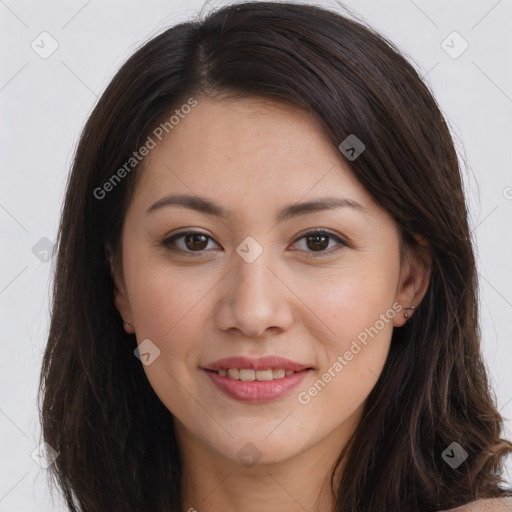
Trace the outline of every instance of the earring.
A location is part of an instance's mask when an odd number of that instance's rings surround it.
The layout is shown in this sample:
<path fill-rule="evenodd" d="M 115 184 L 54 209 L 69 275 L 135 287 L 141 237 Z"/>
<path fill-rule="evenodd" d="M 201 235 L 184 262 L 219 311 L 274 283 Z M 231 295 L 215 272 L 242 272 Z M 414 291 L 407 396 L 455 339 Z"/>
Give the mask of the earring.
<path fill-rule="evenodd" d="M 410 307 L 404 309 L 407 310 L 414 310 L 415 308 L 414 306 L 410 306 Z M 407 312 L 405 313 L 404 314 L 405 319 L 408 319 L 409 318 L 409 314 Z"/>
<path fill-rule="evenodd" d="M 130 327 L 131 325 L 131 324 L 125 321 L 124 323 L 125 327 Z"/>

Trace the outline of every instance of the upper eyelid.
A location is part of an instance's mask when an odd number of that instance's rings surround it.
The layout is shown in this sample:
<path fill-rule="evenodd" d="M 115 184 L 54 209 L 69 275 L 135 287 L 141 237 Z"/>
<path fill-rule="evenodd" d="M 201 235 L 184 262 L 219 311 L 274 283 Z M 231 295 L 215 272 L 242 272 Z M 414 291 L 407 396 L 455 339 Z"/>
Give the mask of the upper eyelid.
<path fill-rule="evenodd" d="M 174 240 L 189 234 L 196 234 L 203 235 L 213 241 L 217 244 L 220 245 L 215 239 L 215 238 L 208 234 L 201 231 L 195 230 L 187 230 L 181 232 L 175 233 L 169 236 L 167 236 L 163 239 L 162 243 L 174 241 Z M 194 251 L 190 251 L 188 252 L 192 252 Z"/>
<path fill-rule="evenodd" d="M 348 244 L 344 237 L 325 228 L 313 228 L 302 232 L 294 239 L 294 243 L 311 233 L 318 234 L 325 234 L 338 240 L 339 245 L 347 246 Z M 181 232 L 179 232 L 164 238 L 163 244 L 167 243 L 169 244 L 179 238 L 189 234 L 198 234 L 203 235 L 218 245 L 221 245 L 210 235 L 198 230 L 189 229 Z M 194 251 L 179 249 L 184 252 L 191 253 L 199 253 L 204 252 L 204 250 L 198 251 Z M 328 251 L 318 251 L 318 254 L 323 253 L 328 253 Z M 310 251 L 314 254 L 316 251 Z"/>

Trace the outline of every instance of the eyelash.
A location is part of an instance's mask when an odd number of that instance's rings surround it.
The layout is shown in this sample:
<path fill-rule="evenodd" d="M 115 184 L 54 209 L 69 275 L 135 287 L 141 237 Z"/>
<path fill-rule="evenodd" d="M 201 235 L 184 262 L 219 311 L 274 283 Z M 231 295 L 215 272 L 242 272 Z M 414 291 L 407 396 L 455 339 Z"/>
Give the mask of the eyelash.
<path fill-rule="evenodd" d="M 295 243 L 298 241 L 311 235 L 324 235 L 339 242 L 338 247 L 333 250 L 331 249 L 319 251 L 306 251 L 304 252 L 309 253 L 307 257 L 320 257 L 330 255 L 337 253 L 348 246 L 346 242 L 338 236 L 328 231 L 320 229 L 321 230 L 315 230 L 309 231 L 296 239 Z M 214 241 L 214 239 L 205 233 L 198 231 L 185 231 L 173 235 L 170 237 L 163 240 L 161 244 L 171 251 L 175 252 L 191 254 L 194 257 L 203 255 L 206 250 L 204 249 L 197 251 L 186 250 L 174 247 L 173 245 L 177 239 L 183 238 L 189 235 L 202 235 L 209 239 Z"/>

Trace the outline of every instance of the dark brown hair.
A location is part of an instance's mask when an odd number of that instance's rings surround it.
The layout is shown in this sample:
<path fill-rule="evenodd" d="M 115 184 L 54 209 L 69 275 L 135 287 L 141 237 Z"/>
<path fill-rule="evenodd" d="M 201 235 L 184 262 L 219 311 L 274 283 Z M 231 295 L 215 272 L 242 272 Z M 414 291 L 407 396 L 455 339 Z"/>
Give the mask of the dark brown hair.
<path fill-rule="evenodd" d="M 337 512 L 428 511 L 447 509 L 480 498 L 506 495 L 500 476 L 505 455 L 512 451 L 512 444 L 500 438 L 501 418 L 491 391 L 480 351 L 477 300 L 477 275 L 458 161 L 449 129 L 432 94 L 412 66 L 390 42 L 363 23 L 316 6 L 274 2 L 249 2 L 228 5 L 201 18 L 174 26 L 143 45 L 119 70 L 96 105 L 81 135 L 67 189 L 59 230 L 50 329 L 42 369 L 39 393 L 43 439 L 60 454 L 48 471 L 62 490 L 70 510 L 91 512 L 178 511 L 181 507 L 181 462 L 171 414 L 155 395 L 135 354 L 136 337 L 125 333 L 113 301 L 114 284 L 109 263 L 109 249 L 119 269 L 121 229 L 141 165 L 136 166 L 100 200 L 94 193 L 137 151 L 160 122 L 191 97 L 230 98 L 262 97 L 301 107 L 317 117 L 334 147 L 352 133 L 365 143 L 366 149 L 355 161 L 347 161 L 357 179 L 398 224 L 404 246 L 421 251 L 413 235 L 420 234 L 429 244 L 431 275 L 428 291 L 407 326 L 394 330 L 387 362 L 365 405 L 362 420 L 340 458 L 345 466 L 341 483 L 332 482 Z M 466 461 L 454 470 L 440 455 L 455 440 L 469 453 Z"/>

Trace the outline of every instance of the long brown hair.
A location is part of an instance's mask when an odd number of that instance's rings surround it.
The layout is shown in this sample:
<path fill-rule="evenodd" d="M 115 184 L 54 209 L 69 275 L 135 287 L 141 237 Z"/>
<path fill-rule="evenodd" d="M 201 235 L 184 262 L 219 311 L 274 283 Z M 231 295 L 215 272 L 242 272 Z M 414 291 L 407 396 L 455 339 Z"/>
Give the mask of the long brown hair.
<path fill-rule="evenodd" d="M 48 471 L 63 493 L 70 511 L 181 511 L 181 463 L 171 415 L 153 391 L 135 354 L 136 338 L 126 333 L 113 302 L 113 284 L 108 250 L 119 265 L 120 235 L 127 206 L 144 162 L 123 174 L 123 179 L 104 187 L 166 117 L 191 97 L 231 98 L 259 96 L 302 107 L 317 117 L 335 148 L 350 134 L 356 134 L 367 148 L 356 160 L 347 162 L 358 180 L 398 224 L 404 245 L 421 252 L 413 235 L 419 233 L 428 242 L 431 259 L 431 281 L 424 299 L 407 325 L 394 331 L 386 364 L 365 405 L 362 420 L 338 461 L 345 463 L 341 484 L 331 480 L 338 512 L 431 511 L 450 508 L 480 498 L 506 495 L 500 475 L 505 454 L 512 452 L 512 444 L 499 438 L 502 420 L 490 389 L 480 350 L 477 301 L 477 274 L 458 161 L 449 129 L 429 89 L 396 47 L 365 24 L 316 6 L 274 2 L 248 2 L 228 5 L 196 20 L 174 26 L 146 43 L 122 66 L 98 102 L 81 135 L 67 189 L 59 229 L 50 330 L 42 367 L 39 393 L 43 439 L 60 454 Z M 455 440 L 469 453 L 463 464 L 454 469 L 443 460 L 442 453 Z M 100 198 L 98 188 L 109 192 Z"/>

